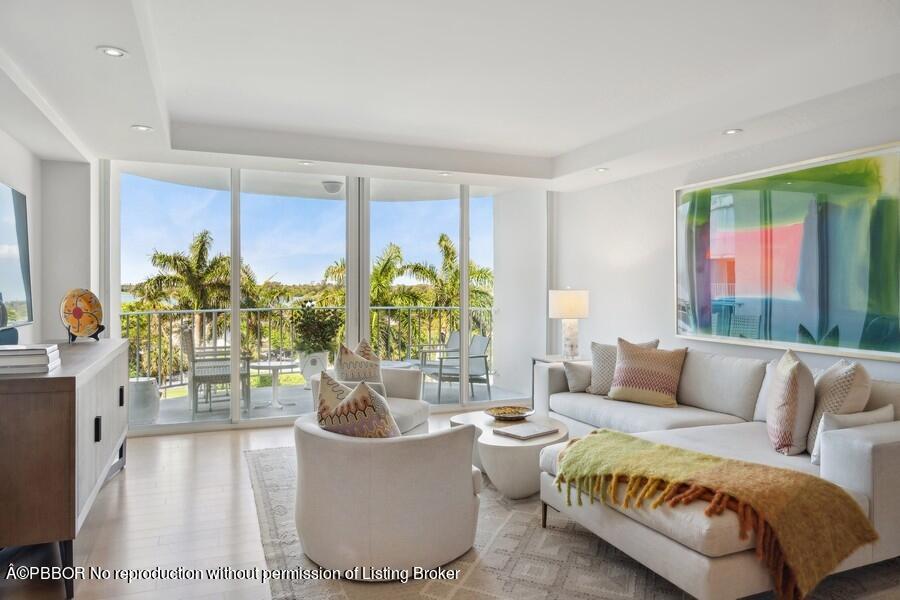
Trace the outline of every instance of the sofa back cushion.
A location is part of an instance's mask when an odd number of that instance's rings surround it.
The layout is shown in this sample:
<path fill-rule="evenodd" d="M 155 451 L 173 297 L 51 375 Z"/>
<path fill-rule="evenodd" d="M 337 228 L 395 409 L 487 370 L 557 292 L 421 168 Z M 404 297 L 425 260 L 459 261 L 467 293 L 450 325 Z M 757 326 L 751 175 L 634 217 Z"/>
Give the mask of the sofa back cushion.
<path fill-rule="evenodd" d="M 765 372 L 766 362 L 758 359 L 742 358 L 702 352 L 690 348 L 685 358 L 676 400 L 681 404 L 733 415 L 748 421 L 752 419 Z"/>
<path fill-rule="evenodd" d="M 865 408 L 867 412 L 890 404 L 894 406 L 895 419 L 900 419 L 900 382 L 892 382 L 881 380 L 872 380 L 869 401 Z"/>

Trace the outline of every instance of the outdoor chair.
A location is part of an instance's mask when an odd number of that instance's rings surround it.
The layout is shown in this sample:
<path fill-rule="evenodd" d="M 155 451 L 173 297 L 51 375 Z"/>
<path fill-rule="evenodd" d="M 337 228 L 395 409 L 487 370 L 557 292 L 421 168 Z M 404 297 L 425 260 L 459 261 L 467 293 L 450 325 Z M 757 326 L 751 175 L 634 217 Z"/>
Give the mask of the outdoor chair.
<path fill-rule="evenodd" d="M 192 414 L 196 415 L 199 411 L 199 391 L 202 385 L 209 412 L 212 411 L 213 398 L 212 393 L 212 385 L 231 384 L 231 348 L 227 346 L 195 347 L 193 337 L 193 331 L 188 327 L 183 330 L 181 334 L 182 349 L 188 360 L 188 390 L 192 407 Z M 249 356 L 243 354 L 240 361 L 241 401 L 245 409 L 249 409 L 250 401 L 250 381 Z"/>
<path fill-rule="evenodd" d="M 449 350 L 445 349 L 421 350 L 420 370 L 427 376 L 437 380 L 438 386 L 438 404 L 441 404 L 442 382 L 460 382 L 459 350 Z M 474 335 L 469 345 L 469 368 L 468 381 L 472 396 L 475 396 L 474 383 L 486 384 L 488 399 L 491 400 L 491 390 L 489 376 L 488 349 L 490 342 L 490 337 Z M 423 397 L 424 395 L 424 384 L 425 378 L 423 378 Z M 429 359 L 432 355 L 434 359 Z"/>

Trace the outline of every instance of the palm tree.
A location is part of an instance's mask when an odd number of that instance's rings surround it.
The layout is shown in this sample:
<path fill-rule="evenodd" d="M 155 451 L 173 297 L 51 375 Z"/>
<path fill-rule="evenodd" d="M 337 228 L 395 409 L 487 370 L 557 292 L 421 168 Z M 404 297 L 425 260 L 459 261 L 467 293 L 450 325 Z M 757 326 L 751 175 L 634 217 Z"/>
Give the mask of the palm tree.
<path fill-rule="evenodd" d="M 151 263 L 159 271 L 134 287 L 134 294 L 144 301 L 195 311 L 212 308 L 227 308 L 230 300 L 230 257 L 221 253 L 210 256 L 213 238 L 208 230 L 203 230 L 194 236 L 187 253 L 180 251 L 166 253 L 155 249 L 151 257 Z M 259 292 L 251 267 L 241 263 L 241 276 L 242 305 L 253 304 Z M 202 322 L 200 312 L 193 314 L 194 343 L 202 339 Z"/>
<path fill-rule="evenodd" d="M 430 287 L 433 293 L 432 302 L 434 306 L 458 306 L 460 290 L 460 267 L 457 250 L 453 241 L 447 234 L 440 234 L 438 241 L 438 247 L 442 258 L 440 268 L 428 263 L 417 262 L 406 265 L 405 273 Z M 469 261 L 469 302 L 472 307 L 491 307 L 493 300 L 492 292 L 493 282 L 493 274 L 490 268 L 479 266 L 473 261 Z"/>
<path fill-rule="evenodd" d="M 459 306 L 461 272 L 457 250 L 453 241 L 447 234 L 440 234 L 438 241 L 438 247 L 442 258 L 440 267 L 427 263 L 418 262 L 406 265 L 404 272 L 430 287 L 432 307 Z M 490 308 L 493 303 L 493 273 L 490 268 L 481 266 L 469 260 L 469 303 L 471 308 Z M 480 311 L 473 314 L 474 322 L 480 329 L 482 325 L 479 318 Z"/>

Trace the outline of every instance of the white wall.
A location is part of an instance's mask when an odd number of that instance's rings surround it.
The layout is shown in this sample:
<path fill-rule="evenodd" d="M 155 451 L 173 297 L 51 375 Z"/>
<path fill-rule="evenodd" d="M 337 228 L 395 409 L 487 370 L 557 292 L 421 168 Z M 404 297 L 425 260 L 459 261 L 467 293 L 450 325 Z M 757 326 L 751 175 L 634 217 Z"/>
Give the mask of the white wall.
<path fill-rule="evenodd" d="M 525 398 L 531 396 L 531 356 L 544 354 L 546 347 L 546 316 L 547 216 L 546 192 L 542 190 L 515 190 L 494 195 L 494 283 L 495 305 L 493 348 L 494 385 L 521 392 Z"/>
<path fill-rule="evenodd" d="M 43 161 L 42 166 L 43 215 L 43 299 L 40 305 L 44 324 L 43 333 L 45 339 L 58 340 L 65 338 L 65 331 L 59 317 L 59 303 L 66 291 L 77 287 L 95 289 L 96 268 L 92 269 L 92 253 L 96 252 L 94 244 L 96 226 L 92 226 L 92 219 L 97 216 L 92 207 L 92 199 L 95 195 L 92 183 L 92 169 L 89 163 L 53 161 Z"/>
<path fill-rule="evenodd" d="M 612 342 L 619 336 L 638 341 L 658 337 L 664 347 L 690 347 L 708 351 L 770 359 L 779 355 L 779 351 L 734 345 L 683 340 L 675 336 L 674 304 L 673 225 L 674 187 L 876 145 L 900 141 L 900 108 L 845 122 L 841 125 L 722 156 L 715 160 L 708 160 L 576 192 L 560 193 L 555 207 L 556 239 L 554 266 L 556 285 L 590 289 L 591 293 L 591 317 L 581 323 L 581 344 L 584 348 L 593 340 Z M 874 377 L 900 381 L 900 364 L 883 361 L 863 361 Z M 836 357 L 804 353 L 803 358 L 816 368 L 833 363 Z M 536 310 L 533 319 L 536 323 L 539 314 Z"/>
<path fill-rule="evenodd" d="M 0 129 L 0 181 L 16 189 L 26 195 L 27 214 L 29 229 L 29 246 L 31 271 L 33 312 L 35 320 L 34 324 L 19 327 L 20 343 L 32 343 L 42 340 L 42 319 L 41 310 L 42 288 L 42 238 L 41 215 L 42 210 L 41 163 L 29 150 Z"/>

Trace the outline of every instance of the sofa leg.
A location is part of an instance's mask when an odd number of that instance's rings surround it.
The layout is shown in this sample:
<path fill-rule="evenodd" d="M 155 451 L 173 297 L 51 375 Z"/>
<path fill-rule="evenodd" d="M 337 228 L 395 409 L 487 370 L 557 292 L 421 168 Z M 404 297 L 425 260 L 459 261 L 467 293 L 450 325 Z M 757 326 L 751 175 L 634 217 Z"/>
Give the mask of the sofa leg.
<path fill-rule="evenodd" d="M 546 528 L 547 524 L 547 520 L 548 504 L 542 501 L 541 512 L 542 512 L 541 516 L 542 528 Z"/>

